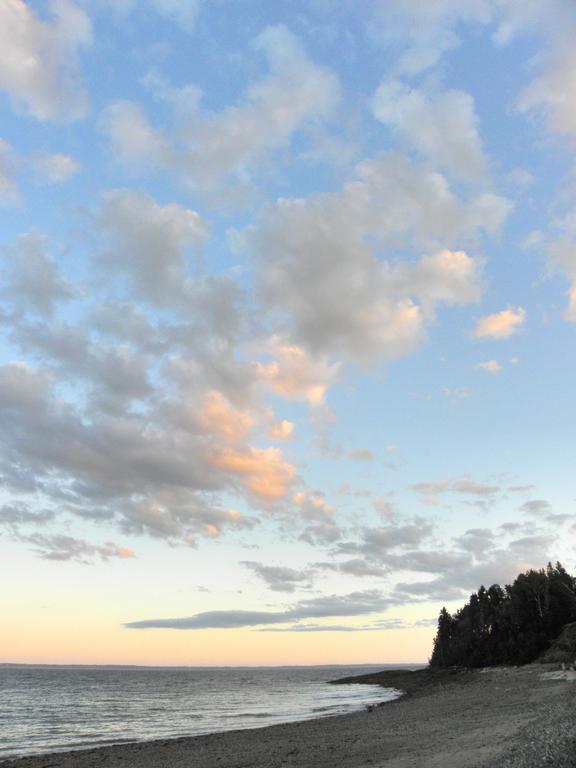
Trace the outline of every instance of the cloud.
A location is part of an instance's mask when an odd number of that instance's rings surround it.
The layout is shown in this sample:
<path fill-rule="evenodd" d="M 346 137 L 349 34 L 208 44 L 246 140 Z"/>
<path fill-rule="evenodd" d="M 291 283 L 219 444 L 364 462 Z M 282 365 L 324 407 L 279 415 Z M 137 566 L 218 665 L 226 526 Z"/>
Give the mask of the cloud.
<path fill-rule="evenodd" d="M 539 517 L 548 517 L 552 511 L 552 505 L 547 500 L 541 499 L 533 499 L 523 503 L 520 508 L 522 512 Z"/>
<path fill-rule="evenodd" d="M 15 199 L 17 191 L 16 185 L 14 180 L 13 157 L 13 151 L 11 146 L 4 140 L 0 138 L 0 200 L 10 201 Z"/>
<path fill-rule="evenodd" d="M 467 530 L 461 537 L 456 539 L 457 544 L 466 551 L 474 554 L 478 559 L 482 559 L 487 552 L 494 548 L 496 542 L 496 538 L 491 530 L 486 528 L 476 528 Z"/>
<path fill-rule="evenodd" d="M 275 421 L 269 426 L 268 431 L 269 436 L 275 440 L 282 441 L 291 439 L 294 435 L 295 427 L 294 423 L 285 419 Z"/>
<path fill-rule="evenodd" d="M 393 518 L 396 512 L 397 507 L 396 503 L 384 498 L 377 498 L 372 501 L 372 505 L 375 510 L 380 514 L 389 519 Z"/>
<path fill-rule="evenodd" d="M 168 140 L 152 128 L 141 108 L 135 103 L 124 101 L 116 101 L 108 106 L 105 110 L 100 121 L 100 127 L 110 140 L 113 152 L 117 160 L 127 167 L 138 168 L 147 157 L 148 167 L 161 167 L 169 164 L 173 161 L 171 148 Z"/>
<path fill-rule="evenodd" d="M 292 500 L 303 519 L 322 522 L 331 521 L 335 512 L 335 508 L 327 504 L 323 493 L 317 491 L 308 493 L 298 492 L 293 496 Z"/>
<path fill-rule="evenodd" d="M 430 481 L 417 483 L 411 486 L 413 490 L 425 496 L 436 496 L 448 493 L 458 493 L 468 495 L 484 497 L 492 497 L 501 491 L 500 485 L 491 485 L 478 482 L 467 476 L 463 477 L 450 480 Z"/>
<path fill-rule="evenodd" d="M 298 624 L 286 627 L 265 627 L 257 630 L 261 632 L 354 632 L 377 631 L 385 631 L 405 628 L 407 625 L 402 620 L 396 619 L 391 619 L 387 621 L 383 620 L 375 623 L 366 625 L 334 625 L 312 624 Z M 436 623 L 436 618 L 433 623 Z"/>
<path fill-rule="evenodd" d="M 69 155 L 59 154 L 53 154 L 40 152 L 33 155 L 28 159 L 28 164 L 34 175 L 38 183 L 59 183 L 67 181 L 77 173 L 80 167 L 78 161 Z"/>
<path fill-rule="evenodd" d="M 134 558 L 135 554 L 132 549 L 118 545 L 112 542 L 107 542 L 103 544 L 93 544 L 84 540 L 58 534 L 53 535 L 43 534 L 31 534 L 17 537 L 22 541 L 32 546 L 34 550 L 42 559 L 60 561 L 74 561 L 88 564 L 97 559 L 105 561 L 112 559 L 129 559 Z"/>
<path fill-rule="evenodd" d="M 15 246 L 4 250 L 4 257 L 5 287 L 2 293 L 15 310 L 20 311 L 26 309 L 35 314 L 46 317 L 52 316 L 60 303 L 72 299 L 75 295 L 75 289 L 59 268 L 57 264 L 47 251 L 47 239 L 36 233 L 19 236 Z"/>
<path fill-rule="evenodd" d="M 91 420 L 85 420 L 81 409 L 55 394 L 55 378 L 24 364 L 0 365 L 0 426 L 3 436 L 3 451 L 0 457 L 0 473 L 20 484 L 21 469 L 26 467 L 45 496 L 58 504 L 60 509 L 83 518 L 115 522 L 124 532 L 143 533 L 170 540 L 195 544 L 198 536 L 218 536 L 224 528 L 240 529 L 252 526 L 253 521 L 235 510 L 220 507 L 214 494 L 227 490 L 247 493 L 252 501 L 268 506 L 281 499 L 294 477 L 294 470 L 277 449 L 255 449 L 243 442 L 230 446 L 218 431 L 203 432 L 197 428 L 202 412 L 189 426 L 178 419 L 173 423 L 163 403 L 159 411 L 150 410 L 140 415 L 122 410 L 118 413 L 103 413 L 89 397 Z M 139 376 L 133 386 L 142 386 Z"/>
<path fill-rule="evenodd" d="M 549 263 L 553 270 L 562 272 L 569 282 L 569 288 L 567 292 L 568 301 L 565 313 L 565 319 L 569 322 L 576 322 L 576 209 L 569 209 L 566 214 L 560 220 L 555 222 L 554 235 L 545 242 Z"/>
<path fill-rule="evenodd" d="M 54 520 L 55 516 L 54 510 L 47 509 L 43 510 L 32 509 L 27 505 L 21 502 L 15 502 L 11 504 L 6 504 L 0 507 L 0 525 L 4 525 L 16 529 L 22 525 L 43 525 Z"/>
<path fill-rule="evenodd" d="M 199 426 L 202 430 L 219 436 L 225 443 L 236 444 L 242 441 L 250 430 L 254 422 L 252 415 L 248 412 L 234 408 L 221 392 L 213 390 L 208 392 L 201 407 L 199 417 Z"/>
<path fill-rule="evenodd" d="M 493 0 L 472 0 L 464 5 L 456 0 L 429 0 L 425 3 L 419 3 L 415 0 L 378 0 L 376 7 L 377 11 L 378 33 L 384 43 L 392 41 L 397 45 L 401 43 L 401 51 L 396 55 L 395 69 L 401 74 L 411 77 L 422 73 L 438 65 L 445 53 L 459 46 L 458 25 L 463 22 L 476 22 L 485 23 L 492 18 Z"/>
<path fill-rule="evenodd" d="M 238 628 L 267 625 L 282 624 L 299 620 L 339 617 L 351 617 L 383 612 L 391 605 L 379 591 L 371 590 L 362 592 L 355 592 L 341 596 L 326 596 L 302 600 L 296 603 L 290 608 L 280 611 L 259 611 L 233 610 L 211 611 L 180 618 L 142 620 L 125 624 L 125 628 L 134 629 L 160 628 L 188 630 L 216 628 Z"/>
<path fill-rule="evenodd" d="M 418 167 L 400 155 L 390 154 L 362 162 L 340 192 L 318 195 L 308 199 L 281 199 L 268 208 L 259 225 L 243 234 L 243 243 L 253 257 L 257 293 L 262 305 L 278 318 L 280 334 L 315 355 L 342 358 L 362 363 L 403 356 L 416 350 L 425 338 L 426 324 L 434 320 L 434 311 L 440 304 L 464 304 L 477 301 L 481 293 L 482 260 L 444 247 L 447 241 L 471 238 L 479 229 L 496 230 L 510 207 L 504 198 L 484 194 L 461 203 L 452 193 L 444 176 Z M 399 261 L 395 255 L 400 244 L 403 250 L 432 249 L 432 253 L 417 260 Z"/>
<path fill-rule="evenodd" d="M 265 582 L 269 589 L 273 591 L 290 593 L 300 588 L 309 587 L 311 582 L 311 573 L 307 570 L 300 571 L 292 568 L 281 566 L 272 566 L 252 561 L 244 561 L 242 564 Z"/>
<path fill-rule="evenodd" d="M 327 521 L 319 521 L 305 527 L 299 538 L 301 540 L 315 547 L 334 543 L 340 539 L 342 535 L 342 530 L 333 520 Z"/>
<path fill-rule="evenodd" d="M 112 142 L 112 149 L 117 159 L 133 167 L 139 165 L 148 169 L 150 163 L 176 174 L 194 191 L 220 203 L 224 200 L 244 195 L 256 170 L 278 150 L 289 146 L 294 135 L 331 116 L 339 100 L 339 84 L 333 73 L 311 61 L 295 36 L 284 26 L 273 26 L 265 29 L 253 42 L 253 49 L 264 54 L 270 71 L 265 77 L 249 86 L 240 102 L 216 113 L 198 109 L 187 110 L 187 115 L 176 115 L 177 129 L 174 136 L 167 136 L 152 127 L 138 106 L 124 102 L 114 105 L 105 112 L 103 127 Z"/>
<path fill-rule="evenodd" d="M 245 487 L 263 502 L 271 502 L 285 498 L 296 478 L 296 468 L 289 462 L 285 460 L 281 452 L 275 448 L 258 449 L 251 447 L 240 450 L 230 447 L 217 450 L 212 454 L 209 460 L 212 465 L 238 476 Z"/>
<path fill-rule="evenodd" d="M 159 13 L 173 20 L 180 25 L 187 31 L 191 31 L 193 27 L 202 4 L 202 0 L 148 0 L 148 3 Z"/>
<path fill-rule="evenodd" d="M 387 557 L 395 550 L 415 547 L 430 538 L 433 529 L 431 523 L 419 518 L 416 522 L 404 524 L 394 524 L 373 528 L 364 528 L 360 534 L 360 540 L 356 542 L 352 541 L 342 542 L 336 546 L 336 552 L 343 554 L 360 554 L 377 561 Z"/>
<path fill-rule="evenodd" d="M 356 449 L 352 450 L 347 453 L 347 457 L 353 460 L 363 462 L 369 462 L 374 460 L 374 454 L 372 450 L 365 448 L 363 449 Z"/>
<path fill-rule="evenodd" d="M 502 365 L 495 360 L 485 360 L 487 361 L 482 361 L 473 366 L 478 369 L 483 370 L 493 375 L 499 373 L 502 369 Z"/>
<path fill-rule="evenodd" d="M 373 99 L 372 106 L 375 117 L 403 139 L 411 147 L 435 166 L 445 169 L 456 178 L 467 181 L 486 182 L 488 164 L 484 155 L 477 125 L 478 121 L 475 111 L 473 98 L 466 92 L 455 90 L 425 90 L 412 87 L 398 79 L 387 76 L 380 85 Z"/>
<path fill-rule="evenodd" d="M 258 362 L 254 363 L 257 376 L 270 387 L 274 393 L 287 399 L 306 399 L 311 406 L 317 406 L 323 404 L 327 391 L 338 379 L 341 364 L 335 363 L 330 363 L 326 360 L 312 357 L 303 349 L 297 346 L 284 343 L 276 336 L 270 339 L 266 346 L 266 350 L 274 359 L 270 362 Z"/>
<path fill-rule="evenodd" d="M 58 184 L 68 180 L 79 170 L 79 165 L 75 159 L 67 155 L 36 152 L 28 155 L 17 152 L 12 146 L 0 138 L 0 201 L 11 202 L 17 201 L 19 196 L 18 184 L 21 176 L 28 174 L 38 185 L 53 184 Z"/>
<path fill-rule="evenodd" d="M 381 566 L 373 564 L 361 558 L 354 558 L 352 559 L 334 564 L 333 567 L 340 572 L 345 574 L 360 577 L 382 577 L 388 570 Z"/>
<path fill-rule="evenodd" d="M 21 0 L 7 0 L 0 5 L 0 88 L 7 92 L 15 106 L 42 120 L 73 120 L 84 116 L 87 110 L 88 100 L 82 87 L 77 64 L 78 52 L 91 43 L 91 25 L 84 11 L 70 0 L 54 0 L 49 4 L 52 21 L 43 21 L 38 17 L 31 6 Z"/>
<path fill-rule="evenodd" d="M 481 585 L 488 586 L 495 583 L 503 585 L 510 582 L 520 573 L 532 568 L 541 568 L 543 563 L 557 560 L 555 536 L 537 534 L 529 535 L 510 541 L 505 545 L 501 545 L 499 538 L 486 529 L 471 529 L 455 541 L 461 551 L 454 551 L 455 557 L 447 558 L 444 567 L 438 569 L 441 574 L 427 581 L 401 582 L 397 584 L 392 594 L 395 599 L 402 600 L 418 599 L 445 600 L 462 599 Z M 468 557 L 463 556 L 463 551 L 469 553 Z"/>
<path fill-rule="evenodd" d="M 490 338 L 496 340 L 504 340 L 518 333 L 525 322 L 526 318 L 526 311 L 521 307 L 516 307 L 510 306 L 506 309 L 484 317 L 478 320 L 472 334 L 476 338 Z"/>
<path fill-rule="evenodd" d="M 186 32 L 191 33 L 194 29 L 197 18 L 203 6 L 203 0 L 99 0 L 101 4 L 108 7 L 121 16 L 136 12 L 140 13 L 147 10 L 151 10 L 180 26 Z"/>
<path fill-rule="evenodd" d="M 202 242 L 207 232 L 206 226 L 197 212 L 174 203 L 161 206 L 146 194 L 130 190 L 117 190 L 106 193 L 96 223 L 110 242 L 110 248 L 98 256 L 98 267 L 103 270 L 108 270 L 112 267 L 116 273 L 124 276 L 132 295 L 159 306 L 185 300 L 187 276 L 185 248 L 197 246 Z"/>

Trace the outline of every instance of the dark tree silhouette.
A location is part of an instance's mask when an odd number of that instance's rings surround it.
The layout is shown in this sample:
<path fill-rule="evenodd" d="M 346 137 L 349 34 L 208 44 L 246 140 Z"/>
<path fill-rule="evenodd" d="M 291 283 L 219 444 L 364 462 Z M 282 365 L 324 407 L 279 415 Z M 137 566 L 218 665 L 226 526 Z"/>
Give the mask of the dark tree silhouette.
<path fill-rule="evenodd" d="M 430 661 L 431 667 L 445 667 L 454 666 L 477 667 L 505 664 L 526 664 L 536 659 L 558 635 L 565 624 L 576 620 L 576 581 L 558 562 L 555 567 L 549 563 L 545 569 L 529 571 L 518 576 L 512 585 L 503 588 L 496 584 L 487 589 L 483 586 L 471 596 L 468 602 L 452 616 L 443 607 L 439 615 L 437 632 Z"/>

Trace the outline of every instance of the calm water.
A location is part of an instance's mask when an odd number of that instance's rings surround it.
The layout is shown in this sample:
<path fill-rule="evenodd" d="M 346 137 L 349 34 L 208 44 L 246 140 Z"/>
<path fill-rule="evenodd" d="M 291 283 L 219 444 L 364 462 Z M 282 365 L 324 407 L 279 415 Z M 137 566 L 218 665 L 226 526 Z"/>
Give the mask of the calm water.
<path fill-rule="evenodd" d="M 394 698 L 397 693 L 376 686 L 358 685 L 334 686 L 326 684 L 328 680 L 373 671 L 379 667 L 238 668 L 138 668 L 0 667 L 0 760 L 12 756 L 139 740 L 195 735 L 240 728 L 252 728 L 282 722 L 325 716 L 363 708 L 366 704 Z"/>

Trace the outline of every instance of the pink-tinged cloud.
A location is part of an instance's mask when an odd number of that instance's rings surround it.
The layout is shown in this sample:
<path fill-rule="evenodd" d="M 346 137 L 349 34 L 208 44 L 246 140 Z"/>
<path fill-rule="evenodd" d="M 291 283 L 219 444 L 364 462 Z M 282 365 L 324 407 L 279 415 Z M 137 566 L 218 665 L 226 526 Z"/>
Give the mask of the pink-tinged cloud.
<path fill-rule="evenodd" d="M 294 423 L 285 419 L 273 421 L 268 430 L 269 436 L 278 441 L 283 441 L 291 439 L 294 435 L 295 429 Z"/>
<path fill-rule="evenodd" d="M 241 441 L 253 425 L 253 418 L 249 413 L 234 408 L 227 399 L 220 392 L 213 390 L 208 393 L 201 408 L 200 419 L 201 426 L 205 431 L 216 435 L 227 443 L 236 443 Z"/>
<path fill-rule="evenodd" d="M 256 363 L 255 367 L 258 377 L 267 384 L 274 393 L 286 399 L 305 399 L 312 406 L 318 406 L 324 402 L 327 391 L 337 380 L 340 368 L 340 363 L 330 363 L 323 359 L 314 359 L 299 346 L 283 344 L 278 337 L 273 337 L 269 343 L 270 353 L 276 359 L 267 363 Z"/>
<path fill-rule="evenodd" d="M 239 475 L 244 486 L 263 501 L 276 501 L 282 499 L 288 492 L 296 476 L 295 466 L 285 460 L 280 450 L 274 448 L 258 449 L 251 447 L 240 449 L 229 447 L 220 450 L 211 457 L 211 463 L 215 466 L 235 474 Z"/>
<path fill-rule="evenodd" d="M 472 334 L 474 338 L 491 338 L 497 340 L 501 340 L 509 338 L 517 333 L 525 322 L 526 318 L 526 311 L 521 307 L 517 307 L 509 306 L 508 308 L 499 312 L 480 318 L 475 327 Z"/>

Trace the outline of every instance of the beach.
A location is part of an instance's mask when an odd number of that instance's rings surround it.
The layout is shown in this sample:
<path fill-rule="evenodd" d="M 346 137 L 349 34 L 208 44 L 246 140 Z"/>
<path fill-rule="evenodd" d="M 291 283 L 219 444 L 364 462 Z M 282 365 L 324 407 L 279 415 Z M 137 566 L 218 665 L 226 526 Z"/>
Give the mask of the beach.
<path fill-rule="evenodd" d="M 357 713 L 255 729 L 187 738 L 143 742 L 11 760 L 2 763 L 2 768 L 228 768 L 356 768 L 363 766 L 394 768 L 527 768 L 544 765 L 566 768 L 576 766 L 576 683 L 566 674 L 558 672 L 558 665 L 535 665 L 518 668 L 496 668 L 468 671 L 389 671 L 352 679 L 403 689 L 406 693 L 400 699 Z"/>

